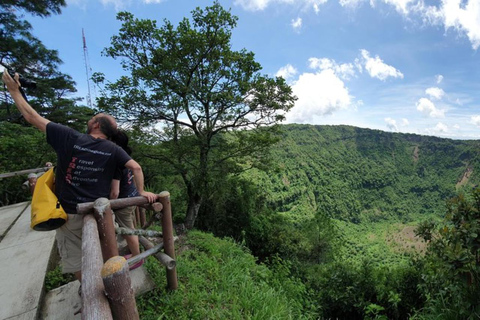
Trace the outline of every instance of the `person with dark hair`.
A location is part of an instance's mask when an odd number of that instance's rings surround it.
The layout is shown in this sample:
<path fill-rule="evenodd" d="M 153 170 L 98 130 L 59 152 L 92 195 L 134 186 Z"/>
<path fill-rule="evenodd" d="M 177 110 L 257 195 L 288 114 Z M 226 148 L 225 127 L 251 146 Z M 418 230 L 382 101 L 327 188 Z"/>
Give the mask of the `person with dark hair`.
<path fill-rule="evenodd" d="M 101 197 L 108 198 L 110 194 L 111 182 L 117 169 L 122 170 L 126 167 L 133 172 L 136 186 L 140 195 L 146 197 L 149 202 L 154 202 L 157 197 L 154 193 L 144 191 L 143 171 L 140 165 L 134 160 L 121 148 L 114 143 L 108 140 L 116 134 L 117 126 L 115 119 L 109 115 L 100 113 L 91 118 L 87 124 L 87 134 L 80 133 L 73 129 L 53 122 L 41 116 L 31 107 L 22 94 L 18 73 L 13 79 L 8 72 L 3 72 L 2 79 L 15 103 L 25 120 L 46 134 L 47 141 L 53 148 L 57 155 L 57 162 L 55 178 L 55 193 L 68 216 L 67 222 L 56 231 L 57 244 L 62 260 L 62 268 L 64 273 L 74 273 L 77 279 L 81 281 L 81 257 L 83 217 L 77 214 L 76 207 L 78 203 L 92 202 Z"/>
<path fill-rule="evenodd" d="M 134 197 L 139 195 L 134 182 L 134 176 L 131 170 L 125 167 L 112 181 L 110 196 L 111 199 Z M 115 210 L 115 219 L 119 226 L 131 229 L 134 229 L 134 217 L 136 206 L 131 206 Z M 112 141 L 122 148 L 130 156 L 132 151 L 128 145 L 129 139 L 127 135 L 124 131 L 118 130 L 116 134 L 112 137 Z M 125 257 L 128 258 L 140 254 L 140 252 L 138 236 L 132 235 L 123 235 L 123 237 L 126 241 L 131 254 Z M 143 259 L 129 268 L 131 270 L 137 268 L 143 264 L 144 260 Z"/>

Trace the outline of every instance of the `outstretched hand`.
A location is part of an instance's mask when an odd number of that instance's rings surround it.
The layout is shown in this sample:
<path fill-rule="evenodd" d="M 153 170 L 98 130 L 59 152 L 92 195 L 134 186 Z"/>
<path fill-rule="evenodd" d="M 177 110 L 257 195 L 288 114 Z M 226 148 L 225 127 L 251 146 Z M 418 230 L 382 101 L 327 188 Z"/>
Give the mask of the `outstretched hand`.
<path fill-rule="evenodd" d="M 141 194 L 140 195 L 148 199 L 149 203 L 152 203 L 156 201 L 158 196 L 155 194 L 151 192 L 143 191 L 139 193 Z"/>
<path fill-rule="evenodd" d="M 5 69 L 3 73 L 2 80 L 7 87 L 8 91 L 11 92 L 14 90 L 19 90 L 20 86 L 18 73 L 15 73 L 15 74 L 14 78 L 12 78 L 7 70 Z"/>

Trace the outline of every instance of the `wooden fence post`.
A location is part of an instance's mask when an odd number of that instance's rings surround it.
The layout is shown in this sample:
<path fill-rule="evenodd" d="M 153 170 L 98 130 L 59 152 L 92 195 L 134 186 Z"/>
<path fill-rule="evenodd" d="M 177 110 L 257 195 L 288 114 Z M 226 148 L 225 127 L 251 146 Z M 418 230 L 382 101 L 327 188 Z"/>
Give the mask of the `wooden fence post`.
<path fill-rule="evenodd" d="M 100 241 L 96 219 L 90 214 L 88 214 L 83 217 L 84 224 L 82 230 L 82 282 L 82 320 L 103 319 L 113 319 L 110 307 L 107 299 L 104 293 L 104 285 L 101 276 L 101 271 L 103 264 L 102 254 L 100 248 Z"/>
<path fill-rule="evenodd" d="M 136 304 L 135 295 L 132 287 L 128 264 L 125 258 L 118 256 L 116 256 L 109 259 L 104 265 L 101 272 L 107 297 L 110 302 L 111 309 L 114 320 L 138 320 L 139 316 Z"/>
<path fill-rule="evenodd" d="M 139 209 L 139 228 L 143 228 L 143 227 L 146 223 L 146 209 L 141 207 Z"/>
<path fill-rule="evenodd" d="M 28 176 L 28 182 L 30 193 L 33 195 L 34 190 L 36 185 L 37 179 L 37 174 L 35 173 L 30 173 Z"/>
<path fill-rule="evenodd" d="M 113 214 L 111 209 L 109 200 L 105 198 L 98 198 L 94 203 L 93 209 L 95 218 L 97 220 L 100 240 L 102 250 L 103 260 L 106 261 L 110 258 L 119 255 L 117 242 L 115 232 L 115 228 L 113 218 Z"/>
<path fill-rule="evenodd" d="M 162 224 L 162 228 L 164 248 L 164 252 L 174 260 L 175 260 L 175 252 L 173 230 L 173 225 L 171 207 L 170 198 L 170 194 L 168 191 L 164 191 L 159 194 L 159 202 L 163 205 Z M 169 290 L 176 290 L 178 287 L 178 282 L 177 277 L 176 268 L 170 269 L 167 268 L 167 282 Z"/>

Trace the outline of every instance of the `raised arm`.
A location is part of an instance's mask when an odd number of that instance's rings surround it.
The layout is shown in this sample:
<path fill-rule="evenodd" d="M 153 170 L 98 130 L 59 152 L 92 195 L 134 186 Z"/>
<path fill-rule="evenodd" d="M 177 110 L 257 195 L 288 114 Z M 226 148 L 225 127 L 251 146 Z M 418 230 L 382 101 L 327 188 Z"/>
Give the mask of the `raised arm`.
<path fill-rule="evenodd" d="M 157 199 L 157 195 L 151 192 L 144 191 L 144 177 L 143 172 L 141 167 L 135 160 L 131 159 L 125 165 L 125 167 L 131 170 L 133 174 L 133 177 L 135 185 L 139 194 L 147 198 L 151 204 L 153 202 Z"/>
<path fill-rule="evenodd" d="M 15 79 L 12 78 L 6 70 L 3 73 L 2 79 L 15 103 L 18 109 L 24 117 L 26 121 L 33 125 L 41 131 L 44 132 L 46 131 L 46 126 L 51 121 L 39 115 L 29 104 L 22 95 L 20 91 L 20 87 L 18 79 L 18 74 L 15 74 Z"/>

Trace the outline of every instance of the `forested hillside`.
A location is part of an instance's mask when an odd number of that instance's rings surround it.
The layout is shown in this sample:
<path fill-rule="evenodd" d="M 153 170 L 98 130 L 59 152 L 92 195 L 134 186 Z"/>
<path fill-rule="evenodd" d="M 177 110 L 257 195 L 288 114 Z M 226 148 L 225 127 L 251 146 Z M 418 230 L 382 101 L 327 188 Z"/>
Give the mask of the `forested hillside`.
<path fill-rule="evenodd" d="M 317 211 L 323 212 L 334 218 L 356 223 L 379 221 L 392 218 L 401 221 L 409 221 L 427 214 L 442 215 L 445 207 L 445 200 L 453 196 L 460 190 L 468 190 L 477 185 L 480 179 L 479 141 L 461 141 L 409 134 L 392 133 L 346 126 L 284 125 L 279 143 L 271 150 L 275 171 L 250 173 L 266 193 L 267 199 L 276 210 L 295 220 L 310 217 Z"/>
<path fill-rule="evenodd" d="M 195 228 L 232 239 L 247 253 L 227 254 L 232 248 L 226 249 L 222 257 L 216 256 L 222 245 L 211 237 L 198 247 L 190 243 L 198 234 L 193 231 L 186 235 L 186 240 L 178 249 L 183 252 L 178 256 L 180 291 L 171 294 L 158 290 L 139 300 L 139 308 L 145 319 L 161 317 L 188 316 L 195 319 L 219 315 L 228 318 L 254 317 L 264 314 L 289 318 L 300 316 L 313 319 L 476 319 L 480 293 L 477 285 L 479 264 L 478 256 L 480 224 L 480 193 L 475 187 L 479 180 L 478 141 L 462 141 L 407 134 L 391 133 L 345 126 L 283 125 L 281 129 L 278 143 L 271 149 L 270 161 L 264 163 L 268 170 L 250 169 L 239 175 L 228 174 L 210 181 L 215 190 L 200 211 Z M 176 223 L 183 221 L 187 198 L 177 175 L 159 160 L 146 156 L 146 150 L 152 151 L 162 146 L 149 144 L 138 135 L 134 144 L 134 157 L 144 166 L 149 190 L 167 190 L 171 192 Z M 23 166 L 12 160 L 22 152 L 27 155 L 34 150 L 15 147 L 15 130 L 4 130 L 0 142 L 11 151 L 2 153 L 2 168 L 6 171 L 35 167 L 53 158 L 43 138 L 34 136 L 39 157 L 21 157 Z M 252 268 L 253 259 L 260 264 L 261 277 L 269 276 L 258 286 L 255 273 L 251 279 L 231 278 L 232 274 L 242 275 L 245 268 Z M 230 288 L 246 288 L 244 297 L 229 302 L 229 308 L 220 307 L 231 293 Z M 428 242 L 428 249 L 419 251 L 416 243 L 408 243 L 415 232 Z M 22 201 L 29 195 L 18 193 L 8 195 L 10 201 Z M 149 262 L 150 273 L 155 274 L 164 269 L 157 264 Z M 250 304 L 248 297 L 253 295 L 264 297 Z M 239 264 L 244 258 L 250 261 L 248 267 Z M 10 189 L 15 179 L 1 187 Z M 218 274 L 226 276 L 225 286 L 221 277 L 211 277 Z M 277 308 L 289 299 L 286 309 Z M 202 260 L 195 248 L 201 248 Z M 181 304 L 190 306 L 185 309 L 178 309 Z M 229 268 L 234 265 L 241 266 L 233 271 Z M 205 275 L 212 281 L 204 284 Z"/>

